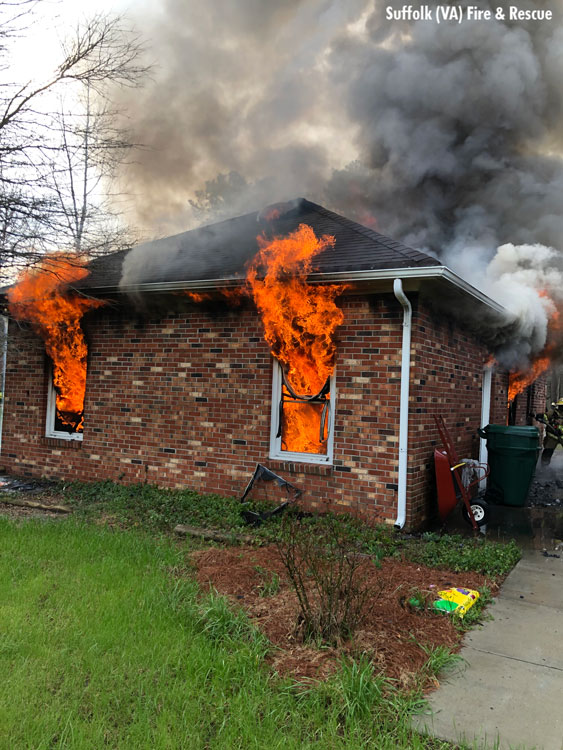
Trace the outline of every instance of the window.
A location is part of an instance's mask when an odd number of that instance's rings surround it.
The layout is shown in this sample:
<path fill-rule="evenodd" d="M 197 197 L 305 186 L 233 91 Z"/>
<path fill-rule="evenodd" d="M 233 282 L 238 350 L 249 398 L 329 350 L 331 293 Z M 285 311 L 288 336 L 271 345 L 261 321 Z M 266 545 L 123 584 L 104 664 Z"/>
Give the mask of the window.
<path fill-rule="evenodd" d="M 49 368 L 49 375 L 47 401 L 46 432 L 46 437 L 50 437 L 59 438 L 67 440 L 83 440 L 83 414 L 65 414 L 59 410 L 58 405 L 60 398 L 54 385 L 52 368 Z"/>
<path fill-rule="evenodd" d="M 290 385 L 286 382 L 282 368 L 278 362 L 274 359 L 273 378 L 270 452 L 270 458 L 282 460 L 316 463 L 331 464 L 333 456 L 333 431 L 335 400 L 334 373 L 319 393 L 303 395 L 293 392 Z"/>

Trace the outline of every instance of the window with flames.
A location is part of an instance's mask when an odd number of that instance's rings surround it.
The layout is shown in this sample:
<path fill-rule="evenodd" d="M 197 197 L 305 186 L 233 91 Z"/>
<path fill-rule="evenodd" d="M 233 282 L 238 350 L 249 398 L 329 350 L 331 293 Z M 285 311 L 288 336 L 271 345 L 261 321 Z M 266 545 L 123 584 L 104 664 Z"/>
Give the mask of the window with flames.
<path fill-rule="evenodd" d="M 62 374 L 60 369 L 53 365 L 49 368 L 47 402 L 46 436 L 68 439 L 82 439 L 84 424 L 84 403 L 86 383 L 86 357 L 73 364 L 72 373 L 74 377 L 70 378 Z"/>
<path fill-rule="evenodd" d="M 285 372 L 279 363 L 275 361 L 273 381 L 271 458 L 287 459 L 291 458 L 305 462 L 328 463 L 332 462 L 334 394 L 334 374 L 328 378 L 320 390 L 316 393 L 303 394 L 296 391 L 289 382 Z"/>

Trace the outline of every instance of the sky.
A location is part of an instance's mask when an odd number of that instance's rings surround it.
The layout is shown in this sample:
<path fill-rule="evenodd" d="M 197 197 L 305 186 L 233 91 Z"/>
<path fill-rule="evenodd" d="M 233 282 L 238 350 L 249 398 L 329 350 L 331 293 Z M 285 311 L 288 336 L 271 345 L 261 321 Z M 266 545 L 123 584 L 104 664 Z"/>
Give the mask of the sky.
<path fill-rule="evenodd" d="M 20 37 L 12 49 L 11 66 L 16 73 L 18 80 L 41 79 L 45 72 L 54 66 L 60 58 L 61 44 L 67 34 L 77 27 L 80 23 L 96 14 L 123 15 L 129 17 L 146 13 L 149 7 L 152 12 L 156 12 L 159 4 L 158 0 L 38 0 L 26 28 L 22 32 Z"/>
<path fill-rule="evenodd" d="M 74 28 L 79 22 L 95 13 L 124 13 L 132 6 L 131 0 L 43 0 L 35 7 L 30 25 L 22 34 L 17 43 L 13 46 L 11 64 L 19 79 L 34 78 L 41 78 L 45 71 L 55 64 L 60 55 L 60 43 L 67 30 Z M 141 6 L 142 2 L 135 5 Z"/>

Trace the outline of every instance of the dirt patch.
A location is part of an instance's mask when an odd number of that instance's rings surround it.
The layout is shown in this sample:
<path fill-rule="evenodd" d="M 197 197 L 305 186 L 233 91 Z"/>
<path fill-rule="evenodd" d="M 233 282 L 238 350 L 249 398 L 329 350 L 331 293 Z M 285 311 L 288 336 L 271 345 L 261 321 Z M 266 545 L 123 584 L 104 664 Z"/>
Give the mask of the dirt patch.
<path fill-rule="evenodd" d="M 453 650 L 460 648 L 462 636 L 447 616 L 438 613 L 413 611 L 405 602 L 415 590 L 429 592 L 457 586 L 479 589 L 486 585 L 495 593 L 496 586 L 477 573 L 454 573 L 392 559 L 384 560 L 379 568 L 366 562 L 367 584 L 375 593 L 365 613 L 361 626 L 352 640 L 337 648 L 319 649 L 302 644 L 298 627 L 298 606 L 296 597 L 289 584 L 275 546 L 260 548 L 215 548 L 196 551 L 191 555 L 197 569 L 197 580 L 204 586 L 213 587 L 243 608 L 252 620 L 277 648 L 270 658 L 271 665 L 278 672 L 300 678 L 323 679 L 334 670 L 343 654 L 355 656 L 366 652 L 376 668 L 405 687 L 411 686 L 427 657 L 420 645 L 431 646 L 444 645 Z M 264 595 L 272 579 L 272 572 L 279 576 L 279 588 L 276 593 Z"/>

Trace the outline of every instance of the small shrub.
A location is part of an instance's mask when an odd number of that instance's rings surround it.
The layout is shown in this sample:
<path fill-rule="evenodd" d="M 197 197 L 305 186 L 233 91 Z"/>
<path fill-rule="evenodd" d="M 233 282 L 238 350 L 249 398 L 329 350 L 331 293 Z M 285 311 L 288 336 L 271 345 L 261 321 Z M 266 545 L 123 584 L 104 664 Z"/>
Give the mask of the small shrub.
<path fill-rule="evenodd" d="M 367 586 L 367 568 L 374 569 L 372 561 L 360 552 L 361 546 L 346 530 L 336 517 L 330 515 L 314 519 L 301 518 L 289 513 L 284 520 L 276 545 L 292 586 L 297 594 L 300 610 L 300 624 L 304 640 L 316 640 L 333 645 L 351 636 L 359 624 L 368 601 L 374 599 L 374 591 Z"/>

